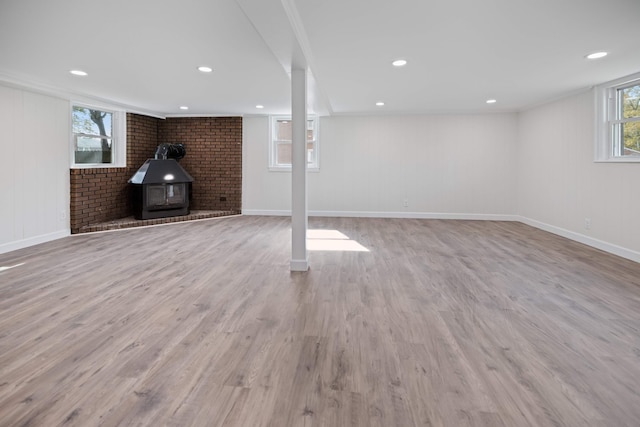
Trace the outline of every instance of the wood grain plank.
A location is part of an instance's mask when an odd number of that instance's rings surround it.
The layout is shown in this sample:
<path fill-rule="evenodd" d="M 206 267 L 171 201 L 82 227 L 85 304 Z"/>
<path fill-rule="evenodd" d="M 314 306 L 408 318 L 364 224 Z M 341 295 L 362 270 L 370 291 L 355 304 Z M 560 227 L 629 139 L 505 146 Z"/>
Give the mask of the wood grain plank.
<path fill-rule="evenodd" d="M 310 228 L 339 231 L 369 251 L 311 251 L 309 273 L 289 273 L 290 221 L 284 217 L 237 217 L 75 236 L 0 255 L 0 266 L 16 266 L 0 272 L 0 426 L 427 426 L 636 426 L 640 411 L 640 265 L 518 223 L 506 222 L 402 219 L 310 218 Z"/>

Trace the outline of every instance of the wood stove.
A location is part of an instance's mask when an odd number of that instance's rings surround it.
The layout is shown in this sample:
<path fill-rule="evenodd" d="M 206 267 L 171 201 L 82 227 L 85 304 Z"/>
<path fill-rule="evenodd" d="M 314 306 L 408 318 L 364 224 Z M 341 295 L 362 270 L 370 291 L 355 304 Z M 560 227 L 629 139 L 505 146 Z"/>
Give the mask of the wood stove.
<path fill-rule="evenodd" d="M 192 178 L 190 174 L 180 166 L 174 158 L 166 158 L 167 147 L 171 144 L 164 144 L 158 147 L 155 159 L 149 159 L 143 164 L 129 181 L 132 185 L 132 202 L 135 219 L 152 219 L 183 215 L 188 215 L 190 211 L 189 206 Z M 158 159 L 159 156 L 166 157 Z"/>

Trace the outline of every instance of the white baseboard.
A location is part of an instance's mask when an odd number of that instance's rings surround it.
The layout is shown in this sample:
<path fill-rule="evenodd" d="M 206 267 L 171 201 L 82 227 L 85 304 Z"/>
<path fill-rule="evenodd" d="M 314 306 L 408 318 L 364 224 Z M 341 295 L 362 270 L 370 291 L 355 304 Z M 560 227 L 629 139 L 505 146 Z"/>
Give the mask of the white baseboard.
<path fill-rule="evenodd" d="M 291 216 L 291 210 L 258 210 L 242 209 L 242 215 L 249 216 Z"/>
<path fill-rule="evenodd" d="M 524 217 L 517 217 L 517 220 L 523 223 L 531 226 L 584 244 L 595 248 L 636 262 L 640 262 L 640 252 L 635 251 L 582 234 L 544 223 L 539 221 Z"/>
<path fill-rule="evenodd" d="M 388 212 L 376 211 L 372 212 L 352 211 L 310 211 L 308 216 L 327 217 L 354 217 L 377 218 L 396 218 L 419 219 L 445 219 L 468 220 L 481 220 L 504 221 L 517 221 L 516 215 L 491 214 L 448 213 L 414 212 Z"/>
<path fill-rule="evenodd" d="M 0 245 L 0 254 L 24 248 L 51 241 L 65 237 L 70 236 L 70 230 L 67 229 L 43 235 L 33 237 L 17 241 L 7 243 Z"/>
<path fill-rule="evenodd" d="M 307 213 L 311 217 L 351 217 L 374 218 L 401 218 L 424 219 L 446 219 L 469 220 L 515 221 L 519 221 L 519 217 L 515 215 L 493 214 L 446 213 L 410 212 L 390 212 L 376 211 L 372 212 L 360 211 L 316 211 L 311 210 Z M 291 216 L 291 211 L 287 210 L 251 210 L 243 209 L 243 215 L 254 216 Z"/>

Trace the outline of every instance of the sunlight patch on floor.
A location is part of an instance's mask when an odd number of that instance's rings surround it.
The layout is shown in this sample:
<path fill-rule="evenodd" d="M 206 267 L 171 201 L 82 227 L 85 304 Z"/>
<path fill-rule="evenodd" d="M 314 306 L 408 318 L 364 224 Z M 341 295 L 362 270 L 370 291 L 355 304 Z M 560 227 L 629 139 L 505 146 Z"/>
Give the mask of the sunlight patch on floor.
<path fill-rule="evenodd" d="M 0 272 L 1 272 L 14 268 L 24 265 L 26 263 L 20 263 L 15 265 L 9 266 L 0 266 Z"/>
<path fill-rule="evenodd" d="M 351 239 L 340 231 L 336 230 L 310 229 L 307 232 L 307 249 L 310 251 L 339 251 L 362 252 L 370 252 L 368 249 L 356 241 Z"/>

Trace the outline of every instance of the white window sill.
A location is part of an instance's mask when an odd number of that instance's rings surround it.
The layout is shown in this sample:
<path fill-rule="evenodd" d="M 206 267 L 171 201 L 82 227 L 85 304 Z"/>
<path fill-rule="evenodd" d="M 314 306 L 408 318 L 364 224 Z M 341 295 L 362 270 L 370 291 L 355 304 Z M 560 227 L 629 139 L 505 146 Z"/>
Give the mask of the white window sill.
<path fill-rule="evenodd" d="M 124 168 L 127 166 L 115 164 L 107 164 L 101 163 L 99 164 L 77 164 L 71 165 L 70 169 L 96 169 L 105 168 L 103 169 L 110 168 Z"/>
<path fill-rule="evenodd" d="M 594 160 L 594 163 L 640 163 L 640 157 L 631 157 L 629 158 L 618 158 L 598 159 Z"/>

